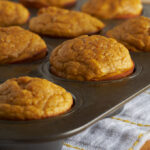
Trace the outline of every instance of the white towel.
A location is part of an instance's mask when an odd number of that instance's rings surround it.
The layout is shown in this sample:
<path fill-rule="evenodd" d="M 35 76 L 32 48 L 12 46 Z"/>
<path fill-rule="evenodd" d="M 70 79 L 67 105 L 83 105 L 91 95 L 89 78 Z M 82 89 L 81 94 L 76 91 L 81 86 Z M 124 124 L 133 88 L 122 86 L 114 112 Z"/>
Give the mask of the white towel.
<path fill-rule="evenodd" d="M 148 90 L 136 97 L 131 101 L 124 106 L 123 110 L 119 114 L 114 116 L 111 118 L 107 118 L 100 121 L 91 127 L 87 129 L 81 133 L 70 138 L 65 141 L 63 148 L 63 150 L 140 150 L 141 148 L 147 140 L 150 140 L 150 89 Z"/>

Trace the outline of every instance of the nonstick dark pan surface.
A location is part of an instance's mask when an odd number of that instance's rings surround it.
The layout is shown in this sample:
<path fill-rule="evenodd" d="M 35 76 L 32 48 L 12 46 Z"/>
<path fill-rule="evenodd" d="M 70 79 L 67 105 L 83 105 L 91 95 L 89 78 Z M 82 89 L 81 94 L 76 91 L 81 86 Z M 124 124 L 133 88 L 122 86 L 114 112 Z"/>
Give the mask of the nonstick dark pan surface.
<path fill-rule="evenodd" d="M 48 46 L 48 53 L 47 57 L 41 60 L 31 63 L 4 65 L 0 66 L 0 82 L 4 82 L 6 80 L 10 78 L 22 76 L 26 76 L 39 77 L 47 79 L 63 87 L 73 94 L 74 100 L 74 105 L 72 109 L 67 113 L 54 118 L 45 119 L 41 120 L 25 121 L 8 121 L 0 120 L 0 145 L 3 144 L 37 143 L 41 143 L 53 141 L 63 139 L 78 133 L 96 122 L 101 119 L 120 109 L 123 105 L 129 101 L 135 96 L 150 86 L 150 53 L 137 53 L 131 52 L 132 59 L 134 60 L 136 66 L 133 74 L 128 77 L 119 80 L 109 81 L 89 82 L 85 82 L 75 81 L 64 79 L 57 77 L 49 72 L 49 63 L 48 59 L 51 52 L 55 47 L 67 39 L 56 38 L 52 38 L 44 36 L 42 37 L 46 42 Z M 114 20 L 112 21 L 107 21 L 107 27 L 99 34 L 104 34 L 105 31 L 117 24 L 121 23 L 124 20 Z M 143 15 L 148 17 L 150 17 L 150 5 L 146 4 L 144 7 Z M 79 9 L 82 4 L 85 0 L 78 0 L 76 7 L 72 9 Z M 36 10 L 30 9 L 32 16 L 36 15 Z M 29 25 L 24 25 L 23 27 L 27 28 Z"/>

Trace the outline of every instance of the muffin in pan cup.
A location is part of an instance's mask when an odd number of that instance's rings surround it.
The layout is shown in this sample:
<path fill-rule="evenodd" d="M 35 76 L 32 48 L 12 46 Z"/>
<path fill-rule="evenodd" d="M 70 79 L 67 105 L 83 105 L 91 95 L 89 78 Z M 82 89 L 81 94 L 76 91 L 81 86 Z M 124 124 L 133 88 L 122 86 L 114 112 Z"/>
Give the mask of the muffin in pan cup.
<path fill-rule="evenodd" d="M 22 28 L 18 26 L 13 26 L 11 27 L 0 27 L 0 64 L 7 64 L 18 63 L 27 62 L 31 62 L 35 60 L 40 59 L 46 56 L 47 52 L 47 48 L 46 44 L 42 38 L 38 35 Z"/>
<path fill-rule="evenodd" d="M 103 27 L 104 29 L 104 24 L 99 20 L 87 14 L 80 12 L 65 9 L 53 7 L 47 7 L 49 8 L 44 8 L 40 9 L 37 16 L 32 18 L 29 23 L 29 27 L 31 31 L 41 34 L 54 37 L 61 37 L 70 38 L 75 37 L 86 34 L 93 34 L 98 32 L 102 30 Z"/>
<path fill-rule="evenodd" d="M 30 14 L 28 10 L 21 4 L 14 2 L 4 0 L 0 0 L 0 27 L 3 27 L 15 25 L 20 25 L 25 24 L 28 20 L 30 16 Z"/>
<path fill-rule="evenodd" d="M 48 7 L 48 6 L 63 7 L 61 8 L 65 7 L 63 8 L 67 7 L 71 7 L 76 4 L 76 0 L 19 0 L 21 3 L 28 7 L 37 8 Z"/>
<path fill-rule="evenodd" d="M 73 100 L 72 95 L 63 88 L 47 80 L 39 78 L 35 78 L 26 76 L 22 77 L 10 79 L 1 84 L 0 85 L 0 119 L 9 120 L 30 120 L 41 119 L 50 117 L 54 117 L 58 115 L 62 114 L 70 110 L 73 104 Z"/>
<path fill-rule="evenodd" d="M 150 50 L 150 19 L 146 17 L 140 16 L 142 17 L 139 17 L 128 20 L 121 24 L 108 31 L 106 34 L 107 36 L 115 39 L 119 42 L 120 42 L 126 46 L 129 50 L 137 52 L 149 52 Z"/>
<path fill-rule="evenodd" d="M 81 8 L 83 12 L 90 14 L 101 19 L 125 19 L 134 17 L 138 16 L 142 13 L 143 7 L 141 1 L 142 0 L 88 0 Z"/>
<path fill-rule="evenodd" d="M 121 44 L 116 41 L 116 40 L 98 35 L 88 36 L 85 35 L 71 40 L 65 41 L 65 42 L 61 44 L 52 51 L 50 58 L 50 71 L 57 76 L 64 78 L 75 80 L 86 81 L 93 81 L 112 80 L 119 79 L 127 76 L 131 74 L 134 70 L 134 64 L 130 56 L 128 49 Z"/>

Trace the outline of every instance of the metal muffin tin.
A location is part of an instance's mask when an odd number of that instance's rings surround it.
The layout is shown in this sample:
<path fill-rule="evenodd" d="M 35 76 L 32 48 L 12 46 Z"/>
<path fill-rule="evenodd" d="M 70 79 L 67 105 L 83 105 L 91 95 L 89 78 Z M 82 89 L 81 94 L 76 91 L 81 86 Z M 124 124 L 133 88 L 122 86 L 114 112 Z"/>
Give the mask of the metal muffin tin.
<path fill-rule="evenodd" d="M 46 42 L 48 46 L 48 56 L 41 60 L 31 63 L 4 65 L 0 65 L 0 82 L 4 82 L 6 80 L 10 78 L 22 76 L 26 76 L 39 77 L 47 79 L 63 87 L 73 94 L 74 100 L 74 105 L 72 109 L 68 112 L 62 115 L 56 117 L 45 119 L 40 120 L 24 121 L 10 121 L 0 120 L 0 150 L 60 150 L 62 146 L 64 139 L 80 132 L 95 123 L 99 120 L 119 110 L 123 105 L 129 101 L 134 97 L 150 86 L 150 53 L 137 53 L 131 52 L 132 59 L 133 59 L 136 65 L 135 69 L 133 74 L 128 77 L 118 80 L 109 81 L 89 82 L 85 82 L 75 81 L 64 79 L 57 77 L 49 72 L 49 56 L 52 50 L 58 45 L 67 39 L 56 38 L 52 38 L 44 36 L 42 37 Z M 103 34 L 110 28 L 117 24 L 125 20 L 104 21 L 107 25 L 105 29 L 100 33 Z M 150 5 L 144 5 L 144 16 L 150 16 L 150 10 L 149 12 Z M 86 0 L 78 0 L 76 7 L 72 9 L 79 9 L 82 4 Z M 36 15 L 36 10 L 31 9 L 31 16 Z M 27 24 L 23 27 L 27 28 Z"/>

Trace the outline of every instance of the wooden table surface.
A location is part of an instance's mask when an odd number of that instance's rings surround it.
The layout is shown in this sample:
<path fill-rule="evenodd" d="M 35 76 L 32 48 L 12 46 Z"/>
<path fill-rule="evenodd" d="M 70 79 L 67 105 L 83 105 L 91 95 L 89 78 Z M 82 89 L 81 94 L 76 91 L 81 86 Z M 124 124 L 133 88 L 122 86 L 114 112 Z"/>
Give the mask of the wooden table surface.
<path fill-rule="evenodd" d="M 150 3 L 150 0 L 142 0 L 143 3 Z"/>

